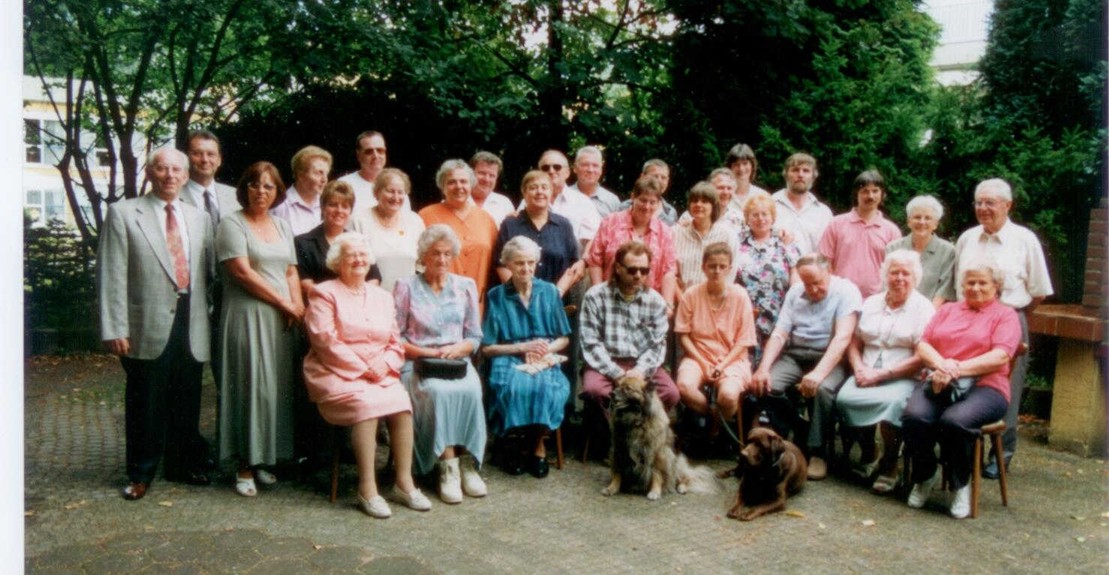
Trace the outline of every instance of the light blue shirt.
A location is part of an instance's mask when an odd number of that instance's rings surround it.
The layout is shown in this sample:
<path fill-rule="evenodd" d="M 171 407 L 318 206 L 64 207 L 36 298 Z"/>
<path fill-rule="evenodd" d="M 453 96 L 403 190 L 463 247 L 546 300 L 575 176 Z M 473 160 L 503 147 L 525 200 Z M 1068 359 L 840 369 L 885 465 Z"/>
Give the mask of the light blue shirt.
<path fill-rule="evenodd" d="M 775 329 L 789 335 L 789 345 L 822 350 L 827 348 L 833 336 L 836 320 L 861 310 L 862 300 L 859 290 L 852 282 L 836 276 L 830 275 L 827 295 L 818 302 L 812 302 L 805 293 L 803 282 L 798 282 L 789 289 L 784 300 Z"/>

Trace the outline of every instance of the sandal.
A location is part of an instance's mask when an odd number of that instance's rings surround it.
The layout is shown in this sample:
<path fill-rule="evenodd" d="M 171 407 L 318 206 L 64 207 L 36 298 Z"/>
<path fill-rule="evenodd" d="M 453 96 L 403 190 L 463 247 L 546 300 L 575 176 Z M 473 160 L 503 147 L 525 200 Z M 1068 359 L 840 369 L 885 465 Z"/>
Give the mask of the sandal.
<path fill-rule="evenodd" d="M 880 494 L 886 494 L 892 492 L 896 486 L 899 478 L 895 475 L 894 476 L 884 475 L 880 475 L 875 481 L 870 489 L 875 493 Z"/>
<path fill-rule="evenodd" d="M 868 463 L 858 463 L 852 466 L 853 473 L 863 478 L 869 478 L 878 468 L 880 460 L 877 456 L 875 459 Z"/>
<path fill-rule="evenodd" d="M 278 480 L 274 474 L 262 468 L 257 468 L 253 470 L 253 475 L 259 484 L 266 486 L 270 486 L 276 484 Z"/>
<path fill-rule="evenodd" d="M 257 490 L 253 476 L 245 478 L 241 477 L 237 477 L 235 485 L 235 491 L 240 495 L 246 497 L 253 497 L 257 495 Z"/>

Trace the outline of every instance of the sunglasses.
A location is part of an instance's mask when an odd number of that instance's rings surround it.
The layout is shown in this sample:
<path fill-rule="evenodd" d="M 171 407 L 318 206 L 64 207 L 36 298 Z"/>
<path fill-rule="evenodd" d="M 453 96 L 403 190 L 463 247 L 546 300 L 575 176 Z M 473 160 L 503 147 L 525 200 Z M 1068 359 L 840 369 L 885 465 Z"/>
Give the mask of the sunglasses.
<path fill-rule="evenodd" d="M 627 266 L 621 263 L 619 265 L 624 269 L 631 275 L 641 275 L 645 276 L 649 274 L 650 268 L 648 267 L 641 267 Z"/>
<path fill-rule="evenodd" d="M 540 170 L 545 172 L 548 171 L 553 171 L 558 172 L 564 170 L 565 166 L 557 164 L 543 164 L 539 166 Z"/>

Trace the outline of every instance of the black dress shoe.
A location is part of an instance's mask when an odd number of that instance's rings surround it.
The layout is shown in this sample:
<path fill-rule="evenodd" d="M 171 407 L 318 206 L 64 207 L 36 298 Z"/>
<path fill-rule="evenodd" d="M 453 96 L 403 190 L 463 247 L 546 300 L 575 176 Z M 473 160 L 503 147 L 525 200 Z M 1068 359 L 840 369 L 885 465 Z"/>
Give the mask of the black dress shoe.
<path fill-rule="evenodd" d="M 990 457 L 988 463 L 982 472 L 982 476 L 987 479 L 995 480 L 1000 478 L 1000 472 L 998 466 L 996 457 Z M 1006 471 L 1008 471 L 1012 455 L 1008 455 L 1004 457 L 1005 467 Z"/>
<path fill-rule="evenodd" d="M 122 490 L 122 495 L 125 500 L 132 501 L 136 501 L 142 499 L 145 495 L 148 489 L 148 484 L 143 482 L 132 482 Z"/>
<path fill-rule="evenodd" d="M 545 478 L 549 473 L 549 465 L 545 457 L 534 457 L 528 471 L 531 475 L 537 478 Z"/>
<path fill-rule="evenodd" d="M 506 473 L 513 476 L 517 476 L 522 475 L 525 471 L 520 456 L 506 453 L 502 455 L 502 461 L 500 465 L 501 469 Z"/>
<path fill-rule="evenodd" d="M 166 478 L 168 481 L 197 486 L 207 486 L 211 484 L 211 479 L 204 471 L 194 470 L 176 474 L 167 475 Z"/>

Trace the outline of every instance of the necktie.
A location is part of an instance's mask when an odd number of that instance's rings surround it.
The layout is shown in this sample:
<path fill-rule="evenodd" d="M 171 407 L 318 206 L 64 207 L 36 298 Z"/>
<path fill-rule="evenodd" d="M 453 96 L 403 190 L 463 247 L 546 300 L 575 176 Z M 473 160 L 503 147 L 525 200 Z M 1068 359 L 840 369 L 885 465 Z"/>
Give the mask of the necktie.
<path fill-rule="evenodd" d="M 219 216 L 218 210 L 213 200 L 211 191 L 206 189 L 203 194 L 204 198 L 204 207 L 209 216 L 212 221 L 213 229 L 218 225 L 220 217 Z"/>
<path fill-rule="evenodd" d="M 166 208 L 166 237 L 170 255 L 173 260 L 178 290 L 186 290 L 189 285 L 189 272 L 183 244 L 176 219 L 173 213 L 173 206 L 167 203 Z"/>

